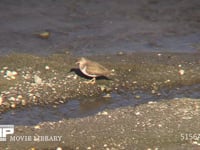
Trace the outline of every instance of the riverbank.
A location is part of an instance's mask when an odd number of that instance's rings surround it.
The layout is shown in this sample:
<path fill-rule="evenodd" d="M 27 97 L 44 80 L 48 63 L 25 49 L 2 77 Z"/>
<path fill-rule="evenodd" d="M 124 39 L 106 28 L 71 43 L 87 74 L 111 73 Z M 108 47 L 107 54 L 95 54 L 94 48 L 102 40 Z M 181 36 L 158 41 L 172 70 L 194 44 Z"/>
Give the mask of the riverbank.
<path fill-rule="evenodd" d="M 96 115 L 82 118 L 70 119 L 64 119 L 57 122 L 42 122 L 35 126 L 17 126 L 15 129 L 15 136 L 25 136 L 23 135 L 32 136 L 62 136 L 61 141 L 31 141 L 27 142 L 19 141 L 5 142 L 0 148 L 9 150 L 32 149 L 44 149 L 55 150 L 60 147 L 64 150 L 77 150 L 98 149 L 102 150 L 107 149 L 114 150 L 125 149 L 129 150 L 136 149 L 171 149 L 175 150 L 182 149 L 198 149 L 200 144 L 199 138 L 200 118 L 199 114 L 200 110 L 200 99 L 191 99 L 183 98 L 181 99 L 175 99 L 167 101 L 155 102 L 151 102 L 135 107 L 130 107 L 118 108 L 114 110 L 106 110 L 97 114 Z"/>
<path fill-rule="evenodd" d="M 57 104 L 63 103 L 73 98 L 89 97 L 96 96 L 100 97 L 113 92 L 119 92 L 122 90 L 133 92 L 138 89 L 141 90 L 146 90 L 158 95 L 161 88 L 172 88 L 180 86 L 198 84 L 200 80 L 199 54 L 160 53 L 138 53 L 128 54 L 120 53 L 115 55 L 103 55 L 90 57 L 96 61 L 97 61 L 116 73 L 117 74 L 109 79 L 103 78 L 97 80 L 97 84 L 93 85 L 83 83 L 89 79 L 83 75 L 82 75 L 75 64 L 77 58 L 69 54 L 57 54 L 47 57 L 42 57 L 24 54 L 15 54 L 3 57 L 1 57 L 0 61 L 1 75 L 0 73 L 1 89 L 1 99 L 0 112 L 21 107 L 26 107 L 26 105 L 34 105 Z"/>
<path fill-rule="evenodd" d="M 35 105 L 45 106 L 46 104 L 55 105 L 65 103 L 75 98 L 87 100 L 92 97 L 102 98 L 106 95 L 112 96 L 113 91 L 119 93 L 123 91 L 133 93 L 137 90 L 141 90 L 162 98 L 162 94 L 159 90 L 178 88 L 183 86 L 200 84 L 200 54 L 160 53 L 120 53 L 113 55 L 100 55 L 87 58 L 97 61 L 116 73 L 110 80 L 103 78 L 98 79 L 96 85 L 89 85 L 83 82 L 89 80 L 79 72 L 75 63 L 78 58 L 68 53 L 64 54 L 57 54 L 46 57 L 42 57 L 25 54 L 14 54 L 1 57 L 0 62 L 1 73 L 0 77 L 1 85 L 1 103 L 0 107 L 1 113 L 23 108 L 29 108 Z M 15 126 L 15 131 L 14 136 L 58 136 L 62 137 L 60 141 L 8 141 L 0 146 L 1 149 L 55 149 L 59 147 L 63 149 L 135 149 L 188 149 L 196 149 L 199 145 L 199 141 L 197 137 L 199 128 L 199 111 L 200 104 L 198 95 L 194 98 L 184 97 L 184 93 L 181 93 L 183 96 L 177 95 L 178 98 L 168 99 L 165 94 L 162 100 L 158 102 L 153 99 L 146 103 L 138 105 L 135 107 L 130 106 L 120 107 L 113 109 L 105 109 L 96 114 L 91 116 L 63 119 L 61 119 L 55 122 L 51 121 L 44 121 L 32 126 L 20 125 Z M 143 97 L 134 97 L 131 99 L 143 99 Z"/>

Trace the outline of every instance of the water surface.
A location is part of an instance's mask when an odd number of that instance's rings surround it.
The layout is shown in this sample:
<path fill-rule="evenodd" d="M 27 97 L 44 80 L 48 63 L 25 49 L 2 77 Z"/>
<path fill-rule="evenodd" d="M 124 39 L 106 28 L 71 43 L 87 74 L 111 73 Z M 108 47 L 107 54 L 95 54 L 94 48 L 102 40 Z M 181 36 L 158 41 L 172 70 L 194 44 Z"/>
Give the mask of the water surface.
<path fill-rule="evenodd" d="M 29 107 L 18 109 L 13 110 L 5 113 L 0 116 L 0 124 L 4 124 L 27 125 L 34 125 L 40 122 L 49 121 L 58 121 L 64 119 L 85 117 L 91 115 L 104 111 L 107 109 L 113 109 L 126 106 L 135 106 L 152 101 L 168 100 L 176 98 L 177 99 L 185 98 L 198 99 L 200 98 L 200 84 L 197 85 L 181 87 L 169 90 L 170 89 L 164 89 L 160 91 L 160 92 L 156 94 L 152 94 L 151 92 L 137 90 L 131 93 L 130 92 L 122 91 L 119 93 L 115 93 L 115 92 L 111 94 L 111 98 L 96 97 L 84 99 L 76 99 L 70 100 L 66 103 L 57 105 L 37 106 Z"/>

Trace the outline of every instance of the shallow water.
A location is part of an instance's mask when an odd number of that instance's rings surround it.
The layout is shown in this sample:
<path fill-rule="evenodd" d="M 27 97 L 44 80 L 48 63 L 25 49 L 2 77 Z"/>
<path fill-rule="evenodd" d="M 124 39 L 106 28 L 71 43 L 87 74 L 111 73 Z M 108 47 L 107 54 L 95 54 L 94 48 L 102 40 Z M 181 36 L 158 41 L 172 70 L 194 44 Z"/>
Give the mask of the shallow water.
<path fill-rule="evenodd" d="M 0 16 L 1 20 L 0 25 L 0 55 L 5 55 L 13 52 L 22 53 L 28 53 L 40 55 L 48 55 L 54 53 L 69 51 L 76 55 L 92 55 L 112 53 L 116 53 L 120 51 L 129 52 L 139 52 L 143 51 L 152 52 L 158 51 L 165 52 L 199 52 L 200 31 L 199 20 L 199 2 L 195 0 L 184 0 L 181 2 L 176 0 L 172 1 L 142 0 L 138 1 L 132 0 L 126 0 L 120 1 L 116 0 L 112 0 L 101 2 L 97 0 L 68 1 L 64 0 L 42 0 L 44 1 L 32 0 L 26 1 L 20 0 L 16 4 L 16 0 L 1 0 L 0 7 Z M 49 39 L 41 39 L 35 36 L 34 33 L 40 33 L 46 30 L 50 31 L 52 33 Z"/>
<path fill-rule="evenodd" d="M 1 114 L 0 119 L 0 124 L 4 124 L 27 125 L 34 125 L 40 122 L 49 121 L 58 121 L 64 118 L 72 118 L 83 117 L 95 114 L 102 111 L 106 109 L 114 109 L 119 107 L 128 106 L 135 106 L 152 101 L 168 100 L 176 98 L 189 98 L 193 99 L 200 98 L 200 84 L 196 85 L 186 86 L 169 90 L 165 89 L 161 90 L 159 94 L 153 94 L 147 91 L 140 91 L 138 90 L 131 93 L 129 92 L 122 91 L 118 93 L 112 93 L 110 98 L 105 98 L 101 97 L 97 98 L 91 98 L 78 100 L 78 99 L 71 100 L 63 104 L 56 105 L 38 106 L 29 107 L 18 109 L 13 110 L 3 114 Z"/>

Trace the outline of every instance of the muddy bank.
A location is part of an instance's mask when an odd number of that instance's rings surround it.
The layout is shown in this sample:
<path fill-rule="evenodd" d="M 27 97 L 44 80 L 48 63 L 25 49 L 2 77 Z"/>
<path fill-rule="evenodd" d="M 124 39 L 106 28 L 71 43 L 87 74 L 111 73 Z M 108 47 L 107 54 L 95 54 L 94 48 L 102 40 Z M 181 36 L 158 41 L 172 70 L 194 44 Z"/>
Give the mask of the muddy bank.
<path fill-rule="evenodd" d="M 58 142 L 33 142 L 26 142 L 18 141 L 7 142 L 0 146 L 0 148 L 9 150 L 16 149 L 55 149 L 59 147 L 66 150 L 73 150 L 78 149 L 82 150 L 89 149 L 110 149 L 114 150 L 121 149 L 126 149 L 130 150 L 135 149 L 172 149 L 176 150 L 181 149 L 198 149 L 200 144 L 199 140 L 200 116 L 199 117 L 200 109 L 200 103 L 199 99 L 189 99 L 183 98 L 181 99 L 176 99 L 168 101 L 152 102 L 135 107 L 126 107 L 113 110 L 106 110 L 95 115 L 95 116 L 73 119 L 64 119 L 57 122 L 44 122 L 34 126 L 17 126 L 15 129 L 15 136 L 25 135 L 34 136 L 51 135 L 55 135 L 62 136 L 62 140 Z M 188 137 L 189 134 L 193 136 Z"/>
<path fill-rule="evenodd" d="M 93 56 L 92 59 L 99 62 L 108 68 L 113 69 L 116 74 L 109 79 L 101 78 L 97 80 L 97 84 L 93 85 L 83 83 L 89 79 L 80 73 L 75 64 L 76 58 L 69 54 L 57 54 L 47 57 L 41 57 L 30 55 L 15 54 L 4 57 L 1 57 L 0 61 L 1 75 L 0 73 L 1 89 L 1 104 L 0 108 L 2 112 L 6 110 L 29 105 L 40 105 L 52 103 L 55 104 L 63 103 L 73 98 L 99 96 L 101 97 L 114 91 L 118 92 L 126 90 L 127 91 L 133 92 L 138 89 L 146 90 L 156 95 L 160 95 L 159 90 L 162 88 L 172 88 L 187 85 L 198 84 L 200 80 L 199 54 L 186 54 L 164 53 L 139 53 L 127 54 L 122 53 L 114 55 L 109 55 Z"/>
<path fill-rule="evenodd" d="M 14 54 L 2 57 L 0 61 L 1 75 L 0 73 L 1 89 L 1 113 L 14 109 L 18 109 L 36 105 L 47 105 L 45 104 L 55 105 L 69 101 L 74 98 L 87 99 L 94 97 L 98 97 L 103 100 L 105 95 L 112 95 L 113 92 L 121 94 L 124 91 L 131 93 L 135 93 L 138 89 L 156 96 L 160 98 L 162 94 L 161 89 L 170 89 L 182 87 L 184 85 L 198 85 L 200 82 L 200 58 L 199 54 L 157 53 L 119 53 L 115 55 L 99 55 L 88 58 L 99 62 L 116 73 L 110 80 L 103 78 L 98 79 L 95 85 L 86 84 L 83 82 L 90 79 L 81 74 L 76 68 L 75 62 L 77 58 L 69 53 L 57 54 L 46 57 L 42 57 L 25 54 Z M 9 150 L 16 149 L 55 149 L 60 148 L 68 150 L 79 149 L 149 149 L 147 148 L 156 149 L 196 149 L 199 145 L 198 132 L 200 125 L 198 122 L 199 118 L 200 105 L 199 98 L 194 99 L 186 98 L 165 99 L 164 97 L 163 101 L 157 102 L 150 102 L 133 107 L 129 106 L 112 109 L 105 109 L 94 115 L 80 118 L 74 118 L 62 119 L 55 121 L 46 121 L 30 126 L 23 125 L 15 126 L 15 131 L 14 136 L 30 136 L 34 139 L 30 141 L 11 141 L 7 140 L 0 148 Z M 62 137 L 60 141 L 38 141 L 38 136 L 58 136 Z M 133 101 L 136 99 L 143 99 L 143 97 L 132 97 Z"/>

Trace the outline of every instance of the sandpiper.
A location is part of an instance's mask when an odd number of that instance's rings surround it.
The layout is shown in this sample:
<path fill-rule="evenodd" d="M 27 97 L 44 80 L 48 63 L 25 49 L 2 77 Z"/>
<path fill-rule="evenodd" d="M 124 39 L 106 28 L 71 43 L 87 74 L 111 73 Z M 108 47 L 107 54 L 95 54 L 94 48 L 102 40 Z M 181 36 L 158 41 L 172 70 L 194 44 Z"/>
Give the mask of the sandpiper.
<path fill-rule="evenodd" d="M 96 77 L 104 76 L 107 77 L 110 75 L 113 75 L 113 73 L 109 70 L 100 64 L 94 61 L 92 61 L 83 57 L 82 57 L 75 63 L 78 64 L 79 64 L 79 68 L 81 72 L 87 76 L 91 77 L 93 78 L 89 81 L 85 83 L 92 83 L 92 84 L 96 83 Z"/>

